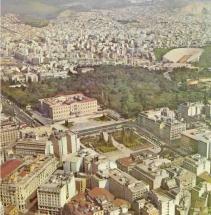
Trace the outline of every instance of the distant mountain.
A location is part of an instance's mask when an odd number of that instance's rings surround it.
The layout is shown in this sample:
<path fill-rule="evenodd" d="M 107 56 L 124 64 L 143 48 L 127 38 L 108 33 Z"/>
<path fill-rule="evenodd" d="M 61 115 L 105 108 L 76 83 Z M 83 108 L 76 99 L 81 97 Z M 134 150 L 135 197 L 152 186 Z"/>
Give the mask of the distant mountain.
<path fill-rule="evenodd" d="M 40 17 L 45 18 L 49 16 L 52 16 L 59 12 L 61 9 L 58 5 L 50 3 L 50 5 L 47 1 L 43 0 L 2 0 L 1 2 L 1 6 L 2 14 L 7 13 L 16 13 L 16 14 L 29 16 Z"/>
<path fill-rule="evenodd" d="M 95 9 L 111 8 L 118 7 L 122 7 L 127 6 L 131 4 L 129 0 L 104 0 L 106 1 L 100 0 L 2 0 L 1 3 L 2 10 L 2 14 L 7 13 L 14 13 L 18 14 L 23 15 L 46 18 L 50 18 L 55 16 L 60 12 L 66 9 L 86 10 Z"/>
<path fill-rule="evenodd" d="M 185 7 L 181 8 L 181 12 L 185 14 L 195 15 L 199 15 L 206 14 L 210 12 L 211 12 L 211 2 L 199 1 L 197 1 L 186 5 Z"/>
<path fill-rule="evenodd" d="M 206 7 L 200 5 L 203 5 L 211 0 L 1 0 L 1 8 L 2 14 L 7 13 L 14 13 L 25 16 L 31 16 L 37 18 L 52 18 L 56 16 L 61 12 L 65 10 L 70 9 L 77 11 L 83 10 L 98 9 L 107 9 L 124 7 L 134 5 L 140 5 L 145 6 L 143 5 L 153 4 L 154 6 L 158 6 L 164 9 L 171 10 L 177 9 L 183 12 L 194 12 L 201 11 L 205 12 L 207 11 Z"/>

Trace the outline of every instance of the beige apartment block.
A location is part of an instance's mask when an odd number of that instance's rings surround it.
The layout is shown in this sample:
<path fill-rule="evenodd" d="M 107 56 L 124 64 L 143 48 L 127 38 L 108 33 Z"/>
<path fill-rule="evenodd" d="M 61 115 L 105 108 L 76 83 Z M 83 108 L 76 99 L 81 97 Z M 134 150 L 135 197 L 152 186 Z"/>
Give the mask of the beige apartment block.
<path fill-rule="evenodd" d="M 49 179 L 52 173 L 57 169 L 58 161 L 53 157 L 46 157 L 42 155 L 35 156 L 26 156 L 24 160 L 15 159 L 6 161 L 5 163 L 1 165 L 1 173 L 0 196 L 0 200 L 4 206 L 11 205 L 15 206 L 19 211 L 23 212 L 27 212 L 36 202 L 36 191 L 39 186 L 44 182 Z"/>

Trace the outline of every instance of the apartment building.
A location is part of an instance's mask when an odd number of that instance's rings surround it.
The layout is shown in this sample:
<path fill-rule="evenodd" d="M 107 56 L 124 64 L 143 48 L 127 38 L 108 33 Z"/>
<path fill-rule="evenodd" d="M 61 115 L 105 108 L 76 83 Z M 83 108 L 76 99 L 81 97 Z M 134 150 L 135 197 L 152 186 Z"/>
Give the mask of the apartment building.
<path fill-rule="evenodd" d="M 163 179 L 168 177 L 169 175 L 165 169 L 160 168 L 161 165 L 164 164 L 170 163 L 170 161 L 166 159 L 162 159 L 156 158 L 158 159 L 146 159 L 144 160 L 140 163 L 136 165 L 132 169 L 130 172 L 131 175 L 137 179 L 140 180 L 144 181 L 145 183 L 149 185 L 150 189 L 155 189 L 160 187 Z"/>
<path fill-rule="evenodd" d="M 139 199 L 135 201 L 132 205 L 133 210 L 134 210 L 137 215 L 159 215 L 159 212 L 157 208 L 149 201 L 145 199 Z"/>
<path fill-rule="evenodd" d="M 85 178 L 75 178 L 76 187 L 76 191 L 77 189 L 78 193 L 82 192 L 86 192 L 85 191 L 87 187 L 87 179 Z"/>
<path fill-rule="evenodd" d="M 0 135 L 1 139 L 0 138 L 1 142 L 1 146 L 2 144 L 3 146 L 9 144 L 15 143 L 18 139 L 20 135 L 20 126 L 14 121 L 8 118 L 8 119 L 1 121 L 1 131 Z"/>
<path fill-rule="evenodd" d="M 200 128 L 202 129 L 193 129 L 187 130 L 187 131 L 182 133 L 182 140 L 184 140 L 184 142 L 189 143 L 193 146 L 200 155 L 206 157 L 207 159 L 211 159 L 211 131 L 210 129 L 206 129 Z"/>
<path fill-rule="evenodd" d="M 48 214 L 53 215 L 57 215 L 61 214 L 62 208 L 68 200 L 69 200 L 76 194 L 75 179 L 73 174 L 71 173 L 65 173 L 64 170 L 56 170 L 47 182 L 39 186 L 37 190 L 38 205 L 38 209 L 40 213 Z"/>
<path fill-rule="evenodd" d="M 78 94 L 66 95 L 60 96 L 42 99 L 39 100 L 39 105 L 40 111 L 48 117 L 55 121 L 57 121 L 67 119 L 71 116 L 77 116 L 90 114 L 96 112 L 97 112 L 98 109 L 97 100 L 93 98 L 90 98 L 81 93 L 76 93 Z"/>
<path fill-rule="evenodd" d="M 114 170 L 110 170 L 109 179 L 109 188 L 110 192 L 114 194 L 116 198 L 119 198 L 124 199 L 130 202 L 131 203 L 135 200 L 140 198 L 149 190 L 149 186 L 142 181 L 139 180 L 139 181 L 130 175 L 118 169 L 112 169 Z"/>
<path fill-rule="evenodd" d="M 139 125 L 143 127 L 157 137 L 163 141 L 167 143 L 171 143 L 174 140 L 181 138 L 181 133 L 185 131 L 186 129 L 186 125 L 185 123 L 178 120 L 176 118 L 174 111 L 169 110 L 169 108 L 160 108 L 162 109 L 151 110 L 140 113 L 138 117 L 138 121 Z"/>
<path fill-rule="evenodd" d="M 34 138 L 23 138 L 18 140 L 15 145 L 14 150 L 15 148 L 15 153 L 21 155 L 28 155 L 41 154 L 45 154 L 46 146 L 50 141 L 46 138 L 48 137 L 43 137 L 45 138 L 38 138 L 40 139 Z"/>
<path fill-rule="evenodd" d="M 171 166 L 173 167 L 166 168 L 166 170 L 168 173 L 170 178 L 174 178 L 178 185 L 181 189 L 189 189 L 193 188 L 196 184 L 196 175 L 194 173 L 179 166 Z"/>
<path fill-rule="evenodd" d="M 48 180 L 51 175 L 57 168 L 58 161 L 53 157 L 46 157 L 43 155 L 38 155 L 36 156 L 25 156 L 25 160 L 20 160 L 16 159 L 7 161 L 1 165 L 1 173 L 0 196 L 0 201 L 2 201 L 3 205 L 6 206 L 10 204 L 16 207 L 19 211 L 26 213 L 36 202 L 36 190 L 44 181 Z"/>
<path fill-rule="evenodd" d="M 159 214 L 162 215 L 175 215 L 175 203 L 173 198 L 160 190 L 161 189 L 156 189 L 158 190 L 154 190 L 149 193 L 149 198 L 151 201 L 156 207 L 159 210 Z"/>
<path fill-rule="evenodd" d="M 0 215 L 4 215 L 4 207 L 1 201 L 0 203 Z"/>
<path fill-rule="evenodd" d="M 200 102 L 193 103 L 187 102 L 186 103 L 180 104 L 178 107 L 178 112 L 180 113 L 183 118 L 187 119 L 189 117 L 196 117 L 201 115 L 204 108 L 204 104 Z"/>
<path fill-rule="evenodd" d="M 80 142 L 78 137 L 76 133 L 69 131 L 63 132 L 65 131 L 57 131 L 57 130 L 52 133 L 50 137 L 50 141 L 52 142 L 53 149 L 55 156 L 60 158 L 61 159 L 70 153 L 76 153 L 80 148 Z"/>
<path fill-rule="evenodd" d="M 183 167 L 188 170 L 194 173 L 198 176 L 206 171 L 209 175 L 211 171 L 211 162 L 205 157 L 200 156 L 202 155 L 196 154 L 185 158 L 183 162 Z"/>

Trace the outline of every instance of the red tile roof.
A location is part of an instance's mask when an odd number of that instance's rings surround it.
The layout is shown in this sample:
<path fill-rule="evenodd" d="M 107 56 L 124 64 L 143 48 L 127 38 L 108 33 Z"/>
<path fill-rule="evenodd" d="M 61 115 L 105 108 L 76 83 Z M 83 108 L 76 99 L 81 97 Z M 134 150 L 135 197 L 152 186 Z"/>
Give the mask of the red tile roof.
<path fill-rule="evenodd" d="M 9 160 L 4 163 L 0 166 L 0 178 L 3 179 L 9 175 L 22 163 L 21 161 L 17 159 L 12 159 L 14 160 Z"/>
<path fill-rule="evenodd" d="M 118 199 L 118 198 L 112 201 L 112 202 L 115 206 L 119 207 L 124 206 L 128 206 L 129 209 L 130 207 L 130 203 L 127 201 L 123 199 Z"/>
<path fill-rule="evenodd" d="M 135 161 L 130 157 L 125 157 L 118 159 L 118 162 L 124 166 L 129 166 L 135 163 Z"/>
<path fill-rule="evenodd" d="M 96 188 L 94 188 L 90 191 L 88 193 L 89 196 L 94 199 L 95 198 L 101 197 L 105 197 L 108 201 L 110 201 L 114 200 L 114 195 L 112 194 L 108 191 L 106 189 L 102 188 L 94 187 Z"/>

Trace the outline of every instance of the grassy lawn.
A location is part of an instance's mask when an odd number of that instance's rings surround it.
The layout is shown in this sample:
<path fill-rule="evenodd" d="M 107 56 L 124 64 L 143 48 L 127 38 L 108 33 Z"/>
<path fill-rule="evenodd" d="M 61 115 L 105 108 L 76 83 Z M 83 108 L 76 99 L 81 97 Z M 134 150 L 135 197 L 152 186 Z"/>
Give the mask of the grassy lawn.
<path fill-rule="evenodd" d="M 98 136 L 94 137 L 87 137 L 81 138 L 81 143 L 88 147 L 92 147 L 97 150 L 103 153 L 111 152 L 116 150 L 116 149 L 113 145 L 108 142 L 103 141 L 100 136 L 99 134 Z"/>
<path fill-rule="evenodd" d="M 154 48 L 154 53 L 157 61 L 161 61 L 163 56 L 172 49 L 170 48 L 156 48 L 155 50 Z"/>
<path fill-rule="evenodd" d="M 97 146 L 96 148 L 103 153 L 111 152 L 116 150 L 117 149 L 113 146 Z"/>
<path fill-rule="evenodd" d="M 211 67 L 211 45 L 207 45 L 209 46 L 204 47 L 204 51 L 201 56 L 198 64 L 201 68 L 202 67 L 206 68 Z"/>
<path fill-rule="evenodd" d="M 104 122 L 110 121 L 110 118 L 104 115 L 103 116 L 95 118 L 92 120 Z"/>
<path fill-rule="evenodd" d="M 127 147 L 131 149 L 144 148 L 148 146 L 149 144 L 146 140 L 142 138 L 138 135 L 131 129 L 124 129 L 126 130 L 117 131 L 112 134 L 112 135 L 117 142 L 121 143 Z"/>

